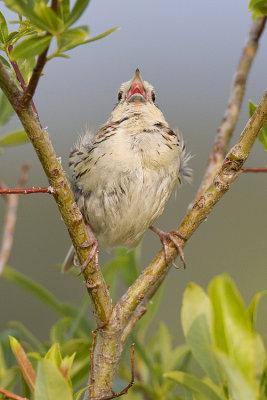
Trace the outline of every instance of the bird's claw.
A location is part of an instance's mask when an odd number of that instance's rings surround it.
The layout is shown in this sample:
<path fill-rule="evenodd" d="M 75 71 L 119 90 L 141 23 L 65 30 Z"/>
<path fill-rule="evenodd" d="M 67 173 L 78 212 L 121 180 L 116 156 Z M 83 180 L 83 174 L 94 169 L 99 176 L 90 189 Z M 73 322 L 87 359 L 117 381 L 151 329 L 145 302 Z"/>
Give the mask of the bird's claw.
<path fill-rule="evenodd" d="M 176 237 L 177 236 L 184 240 L 186 240 L 186 238 L 177 230 L 173 230 L 167 233 L 151 225 L 150 229 L 158 235 L 162 243 L 164 251 L 166 263 L 168 266 L 170 263 L 177 269 L 181 268 L 175 264 L 173 256 L 170 256 L 169 252 L 168 245 L 170 241 L 173 243 L 177 250 L 179 254 L 180 258 L 183 263 L 184 269 L 186 268 L 185 256 L 184 255 L 182 248 L 178 241 Z"/>
<path fill-rule="evenodd" d="M 99 265 L 98 262 L 98 256 L 99 252 L 98 243 L 89 225 L 86 225 L 88 234 L 90 240 L 83 243 L 81 247 L 86 248 L 91 247 L 91 250 L 86 259 L 80 267 L 80 273 L 81 275 L 84 271 L 86 267 L 91 261 L 95 256 L 95 267 Z"/>

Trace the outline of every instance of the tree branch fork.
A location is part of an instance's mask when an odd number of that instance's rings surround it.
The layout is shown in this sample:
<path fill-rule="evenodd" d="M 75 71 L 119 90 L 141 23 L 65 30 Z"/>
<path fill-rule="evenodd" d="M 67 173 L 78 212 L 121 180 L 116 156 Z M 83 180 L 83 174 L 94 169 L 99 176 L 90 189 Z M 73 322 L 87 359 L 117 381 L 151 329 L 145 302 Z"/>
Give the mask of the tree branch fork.
<path fill-rule="evenodd" d="M 145 312 L 147 303 L 158 289 L 172 265 L 166 265 L 164 253 L 162 249 L 148 267 L 144 269 L 142 273 L 113 308 L 109 292 L 100 269 L 93 261 L 86 266 L 83 273 L 88 292 L 92 300 L 98 328 L 98 339 L 93 355 L 93 393 L 88 391 L 85 396 L 86 400 L 94 398 L 99 400 L 107 398 L 121 355 L 124 343 L 136 323 Z M 30 103 L 20 107 L 21 90 L 0 61 L 0 86 L 6 95 L 21 121 L 34 147 L 49 181 L 50 191 L 41 188 L 23 189 L 23 193 L 35 193 L 44 191 L 53 195 L 68 230 L 81 265 L 87 258 L 91 249 L 85 247 L 83 243 L 89 242 L 87 231 L 81 214 L 75 202 L 67 179 L 50 141 L 47 131 L 42 128 Z M 248 156 L 259 132 L 267 118 L 267 90 L 257 109 L 246 125 L 237 143 L 228 153 L 218 168 L 218 159 L 213 157 L 217 164 L 210 175 L 211 165 L 208 166 L 209 173 L 205 178 L 199 194 L 192 204 L 178 229 L 186 240 L 177 237 L 182 248 L 185 244 L 220 199 L 229 189 L 236 178 L 242 171 L 242 167 Z M 235 121 L 231 123 L 226 119 L 232 114 L 228 112 L 222 124 L 230 123 L 231 127 L 224 130 L 221 126 L 218 131 L 216 143 L 228 143 Z M 241 85 L 240 80 L 234 80 L 229 110 L 235 110 L 238 116 L 239 109 L 231 106 L 235 101 L 236 85 Z M 266 19 L 254 23 L 251 35 L 255 40 L 255 29 L 262 31 Z M 170 255 L 177 257 L 177 252 L 170 242 L 169 248 Z M 218 146 L 211 151 L 213 155 L 217 154 Z M 246 67 L 246 77 L 250 68 Z M 239 99 L 239 108 L 243 98 Z M 250 40 L 246 46 L 251 46 Z M 253 47 L 257 47 L 253 41 Z"/>

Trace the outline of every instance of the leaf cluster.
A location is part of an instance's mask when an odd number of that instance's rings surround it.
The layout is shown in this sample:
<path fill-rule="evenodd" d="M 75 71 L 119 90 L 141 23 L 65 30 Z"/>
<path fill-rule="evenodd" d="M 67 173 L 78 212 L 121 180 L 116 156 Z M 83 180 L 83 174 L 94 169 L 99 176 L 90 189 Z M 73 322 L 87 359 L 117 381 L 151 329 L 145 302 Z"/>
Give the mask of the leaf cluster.
<path fill-rule="evenodd" d="M 186 344 L 181 346 L 174 346 L 168 328 L 162 323 L 151 333 L 148 329 L 158 308 L 162 292 L 161 290 L 149 305 L 147 313 L 140 321 L 130 338 L 113 389 L 118 392 L 130 381 L 129 347 L 131 342 L 135 342 L 135 383 L 127 395 L 129 400 L 153 399 L 158 400 L 188 399 L 193 400 L 266 400 L 267 383 L 266 376 L 266 354 L 262 339 L 255 330 L 255 316 L 261 293 L 257 293 L 247 309 L 235 286 L 228 276 L 223 275 L 216 278 L 210 283 L 208 293 L 194 283 L 190 283 L 184 294 L 181 318 Z M 41 342 L 20 322 L 10 322 L 10 328 L 0 336 L 0 386 L 12 391 L 22 376 L 24 383 L 22 387 L 23 396 L 37 400 L 74 399 L 81 395 L 80 388 L 85 389 L 89 370 L 91 341 L 88 333 L 95 328 L 87 317 L 88 307 L 88 298 L 87 294 L 79 308 L 60 302 L 54 295 L 42 286 L 11 267 L 4 269 L 4 278 L 22 288 L 59 315 L 59 319 L 51 328 L 49 342 Z M 139 259 L 139 249 L 129 252 L 123 249 L 118 249 L 113 260 L 103 267 L 107 282 L 113 285 L 113 299 L 118 294 L 114 289 L 119 271 L 125 285 L 140 271 Z M 35 378 L 34 384 L 28 382 L 25 368 L 29 368 Z M 17 340 L 11 338 L 11 348 L 8 339 L 10 335 L 19 340 L 26 352 L 26 354 Z M 16 363 L 12 355 L 12 350 L 20 367 L 16 367 Z M 19 353 L 25 362 L 20 362 Z"/>
<path fill-rule="evenodd" d="M 249 7 L 249 11 L 253 12 L 252 13 L 253 18 L 255 19 L 259 17 L 266 16 L 267 14 L 267 1 L 265 0 L 250 0 Z"/>
<path fill-rule="evenodd" d="M 199 400 L 261 400 L 266 399 L 267 382 L 266 377 L 266 353 L 262 339 L 255 329 L 255 315 L 259 299 L 263 293 L 256 294 L 248 308 L 246 308 L 234 284 L 228 276 L 223 275 L 211 280 L 207 295 L 201 287 L 193 283 L 189 285 L 184 294 L 181 318 L 185 338 L 194 358 L 205 373 L 202 379 L 190 374 L 179 371 L 168 372 L 164 376 L 184 386 L 188 391 L 186 399 Z"/>
<path fill-rule="evenodd" d="M 77 0 L 71 9 L 69 0 L 54 1 L 50 7 L 46 0 L 4 0 L 6 6 L 13 11 L 18 14 L 20 20 L 12 22 L 18 24 L 18 29 L 9 34 L 8 25 L 2 13 L 0 15 L 0 49 L 5 52 L 8 59 L 17 63 L 26 83 L 28 82 L 35 64 L 35 57 L 43 52 L 50 44 L 54 37 L 56 41 L 56 50 L 48 56 L 47 60 L 57 57 L 62 57 L 69 58 L 65 52 L 80 45 L 89 43 L 102 38 L 108 35 L 117 29 L 117 27 L 110 29 L 95 37 L 89 38 L 89 27 L 85 26 L 71 27 L 81 16 L 89 4 L 89 0 Z M 9 66 L 9 62 L 1 57 L 6 66 Z"/>

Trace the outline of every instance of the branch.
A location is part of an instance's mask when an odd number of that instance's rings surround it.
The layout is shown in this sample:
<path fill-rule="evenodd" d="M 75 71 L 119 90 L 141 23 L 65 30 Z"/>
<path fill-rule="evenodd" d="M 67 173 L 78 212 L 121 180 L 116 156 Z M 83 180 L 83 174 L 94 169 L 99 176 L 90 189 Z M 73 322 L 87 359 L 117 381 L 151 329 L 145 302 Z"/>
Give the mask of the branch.
<path fill-rule="evenodd" d="M 261 172 L 265 173 L 267 172 L 267 168 L 259 168 L 253 167 L 255 168 L 251 167 L 247 167 L 249 168 L 242 168 L 242 172 L 245 173 L 251 172 L 256 173 Z"/>
<path fill-rule="evenodd" d="M 6 197 L 7 203 L 7 210 L 6 217 L 4 225 L 4 229 L 1 249 L 0 252 L 0 275 L 1 275 L 10 255 L 11 250 L 13 243 L 15 226 L 17 218 L 17 212 L 19 197 L 14 194 Z M 20 176 L 17 185 L 18 188 L 20 188 L 24 185 L 28 178 L 27 176 L 27 172 L 29 168 L 28 164 L 24 164 L 21 169 Z M 8 192 L 8 188 L 3 191 Z M 22 190 L 21 188 L 16 190 Z"/>
<path fill-rule="evenodd" d="M 224 160 L 221 168 L 210 186 L 188 212 L 178 228 L 179 232 L 188 240 L 203 221 L 205 220 L 212 209 L 221 198 L 229 189 L 236 178 L 242 171 L 241 169 L 249 154 L 258 134 L 267 118 L 267 89 L 258 107 L 253 115 L 247 123 L 237 143 L 230 151 Z M 123 327 L 126 328 L 135 310 L 149 301 L 165 277 L 171 266 L 166 266 L 164 253 L 162 249 L 161 251 L 152 262 L 142 273 L 128 290 L 115 307 L 114 311 L 120 319 Z M 177 252 L 174 246 L 169 244 L 169 254 L 172 256 L 177 256 Z M 184 247 L 186 241 L 178 237 L 181 247 Z"/>
<path fill-rule="evenodd" d="M 53 189 L 50 185 L 49 187 L 33 187 L 29 189 L 0 189 L 0 194 L 6 195 L 9 194 L 23 194 L 42 193 L 47 193 L 51 194 L 53 193 Z"/>
<path fill-rule="evenodd" d="M 251 65 L 257 52 L 259 39 L 264 29 L 266 21 L 266 17 L 261 17 L 252 22 L 248 38 L 243 49 L 234 77 L 226 111 L 217 132 L 214 145 L 210 154 L 208 164 L 202 181 L 194 200 L 189 206 L 190 209 L 196 200 L 203 194 L 210 185 L 220 169 L 223 161 L 227 152 L 228 146 L 237 122 L 239 115 L 244 95 L 247 80 Z"/>
<path fill-rule="evenodd" d="M 46 62 L 46 57 L 48 52 L 49 46 L 39 55 L 28 85 L 21 100 L 20 104 L 20 108 L 26 108 L 30 103 L 31 102 L 37 86 L 43 69 Z"/>
<path fill-rule="evenodd" d="M 22 75 L 20 70 L 16 61 L 14 61 L 10 60 L 12 66 L 16 75 L 17 79 L 19 82 L 24 92 L 26 91 L 27 87 L 27 86 Z M 38 113 L 33 101 L 32 99 L 31 104 L 36 114 L 38 115 Z M 9 53 L 11 53 L 13 48 L 13 47 L 11 44 L 8 48 Z"/>
<path fill-rule="evenodd" d="M 90 247 L 85 247 L 84 244 L 89 242 L 89 239 L 82 215 L 75 202 L 68 181 L 49 138 L 48 132 L 42 128 L 37 117 L 33 111 L 31 104 L 21 109 L 20 100 L 23 95 L 21 91 L 2 63 L 0 61 L 0 86 L 16 112 L 24 128 L 30 139 L 37 154 L 48 179 L 50 185 L 53 189 L 53 195 L 56 201 L 63 220 L 67 228 L 81 265 L 86 261 L 90 251 Z M 112 308 L 111 299 L 99 266 L 91 262 L 83 271 L 85 282 L 91 282 L 92 286 L 88 285 L 87 289 L 92 301 L 98 325 L 109 318 Z"/>
<path fill-rule="evenodd" d="M 0 387 L 0 393 L 4 395 L 3 396 L 7 399 L 16 400 L 29 400 L 26 398 L 24 398 L 20 396 L 15 394 L 8 391 L 3 388 Z"/>

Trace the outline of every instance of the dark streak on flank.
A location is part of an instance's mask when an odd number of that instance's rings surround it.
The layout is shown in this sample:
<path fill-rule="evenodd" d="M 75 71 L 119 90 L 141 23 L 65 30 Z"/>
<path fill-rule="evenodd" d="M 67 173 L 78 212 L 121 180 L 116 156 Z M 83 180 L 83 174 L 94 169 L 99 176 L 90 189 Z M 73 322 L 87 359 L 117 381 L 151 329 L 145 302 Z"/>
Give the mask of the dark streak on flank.
<path fill-rule="evenodd" d="M 88 169 L 84 170 L 84 171 L 79 173 L 76 175 L 76 179 L 79 178 L 85 174 L 85 173 L 90 172 L 90 169 Z"/>
<path fill-rule="evenodd" d="M 106 153 L 105 153 L 100 156 L 98 158 L 94 163 L 95 166 L 99 160 L 100 159 L 106 155 Z"/>

